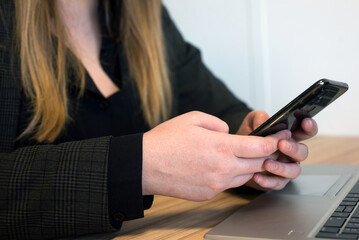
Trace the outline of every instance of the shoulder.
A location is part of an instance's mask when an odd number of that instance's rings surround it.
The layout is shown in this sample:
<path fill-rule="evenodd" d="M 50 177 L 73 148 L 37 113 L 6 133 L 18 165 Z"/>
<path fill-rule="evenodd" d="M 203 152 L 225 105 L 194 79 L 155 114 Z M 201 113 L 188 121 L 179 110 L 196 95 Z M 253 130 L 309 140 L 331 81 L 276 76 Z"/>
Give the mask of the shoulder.
<path fill-rule="evenodd" d="M 167 50 L 169 55 L 173 57 L 177 57 L 176 56 L 172 56 L 179 53 L 181 49 L 185 48 L 185 42 L 179 30 L 172 19 L 168 10 L 165 6 L 162 6 L 162 26 L 164 38 Z"/>
<path fill-rule="evenodd" d="M 171 17 L 170 13 L 166 7 L 162 5 L 162 26 L 164 38 L 165 43 L 169 62 L 170 63 L 170 67 L 175 68 L 184 64 L 190 59 L 194 57 L 200 57 L 200 52 L 197 48 L 186 42 L 180 31 Z"/>

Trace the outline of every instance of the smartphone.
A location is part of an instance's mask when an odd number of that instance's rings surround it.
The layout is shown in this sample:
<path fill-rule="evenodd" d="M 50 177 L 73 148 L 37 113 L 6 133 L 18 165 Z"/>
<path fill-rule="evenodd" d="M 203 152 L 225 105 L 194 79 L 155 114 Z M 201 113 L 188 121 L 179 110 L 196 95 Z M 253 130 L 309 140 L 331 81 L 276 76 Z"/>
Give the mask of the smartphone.
<path fill-rule="evenodd" d="M 270 118 L 265 122 L 253 131 L 250 135 L 265 136 L 276 133 L 281 130 L 287 129 L 294 131 L 300 127 L 301 122 L 304 118 L 313 117 L 323 109 L 334 101 L 348 90 L 348 83 L 325 79 L 321 79 L 315 83 Z"/>

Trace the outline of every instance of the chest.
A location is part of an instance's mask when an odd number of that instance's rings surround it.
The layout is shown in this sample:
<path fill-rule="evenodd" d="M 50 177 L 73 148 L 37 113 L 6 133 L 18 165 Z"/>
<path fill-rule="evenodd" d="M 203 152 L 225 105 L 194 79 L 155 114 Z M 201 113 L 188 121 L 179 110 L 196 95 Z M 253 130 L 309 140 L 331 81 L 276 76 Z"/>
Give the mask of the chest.
<path fill-rule="evenodd" d="M 80 61 L 92 79 L 98 89 L 103 96 L 107 98 L 108 97 L 119 91 L 119 86 L 114 83 L 103 68 L 101 63 L 100 54 L 102 44 L 102 36 L 108 33 L 102 29 L 99 21 L 104 20 L 99 18 L 99 14 L 88 4 L 82 8 L 77 5 L 73 6 L 73 9 L 66 4 L 62 5 L 67 8 L 61 12 L 59 21 L 62 21 L 65 32 L 65 42 L 69 48 Z"/>

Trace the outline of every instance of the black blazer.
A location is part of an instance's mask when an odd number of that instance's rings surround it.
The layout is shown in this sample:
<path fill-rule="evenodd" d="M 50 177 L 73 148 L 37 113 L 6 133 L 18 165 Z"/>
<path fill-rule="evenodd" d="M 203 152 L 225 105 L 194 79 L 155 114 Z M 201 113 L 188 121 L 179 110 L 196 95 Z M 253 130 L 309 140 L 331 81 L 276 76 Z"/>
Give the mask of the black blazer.
<path fill-rule="evenodd" d="M 21 93 L 19 58 L 15 56 L 13 62 L 9 61 L 12 52 L 14 7 L 12 1 L 6 0 L 0 0 L 0 135 L 0 238 L 29 239 L 38 239 L 62 237 L 115 230 L 109 223 L 107 192 L 107 171 L 110 136 L 55 145 L 35 145 L 14 150 L 14 143 L 18 130 L 19 112 Z M 163 29 L 166 41 L 175 99 L 173 116 L 192 110 L 198 110 L 218 116 L 229 124 L 231 132 L 235 132 L 243 118 L 250 110 L 246 105 L 236 99 L 220 81 L 211 74 L 203 64 L 198 50 L 185 42 L 170 18 L 166 10 L 163 10 Z M 123 77 L 128 77 L 128 73 L 124 70 Z"/>

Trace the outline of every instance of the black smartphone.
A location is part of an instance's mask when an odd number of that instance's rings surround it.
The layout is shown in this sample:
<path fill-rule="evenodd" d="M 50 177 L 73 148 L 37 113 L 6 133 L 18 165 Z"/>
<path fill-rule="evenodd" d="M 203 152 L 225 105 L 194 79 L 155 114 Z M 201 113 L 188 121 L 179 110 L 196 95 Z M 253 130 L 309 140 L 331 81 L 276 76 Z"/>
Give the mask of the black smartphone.
<path fill-rule="evenodd" d="M 323 109 L 339 97 L 348 90 L 348 84 L 346 83 L 325 79 L 321 79 L 315 83 L 270 118 L 260 126 L 253 131 L 250 135 L 265 136 L 276 133 L 281 130 L 287 129 L 294 131 L 299 128 L 302 120 L 308 117 L 313 117 Z"/>

